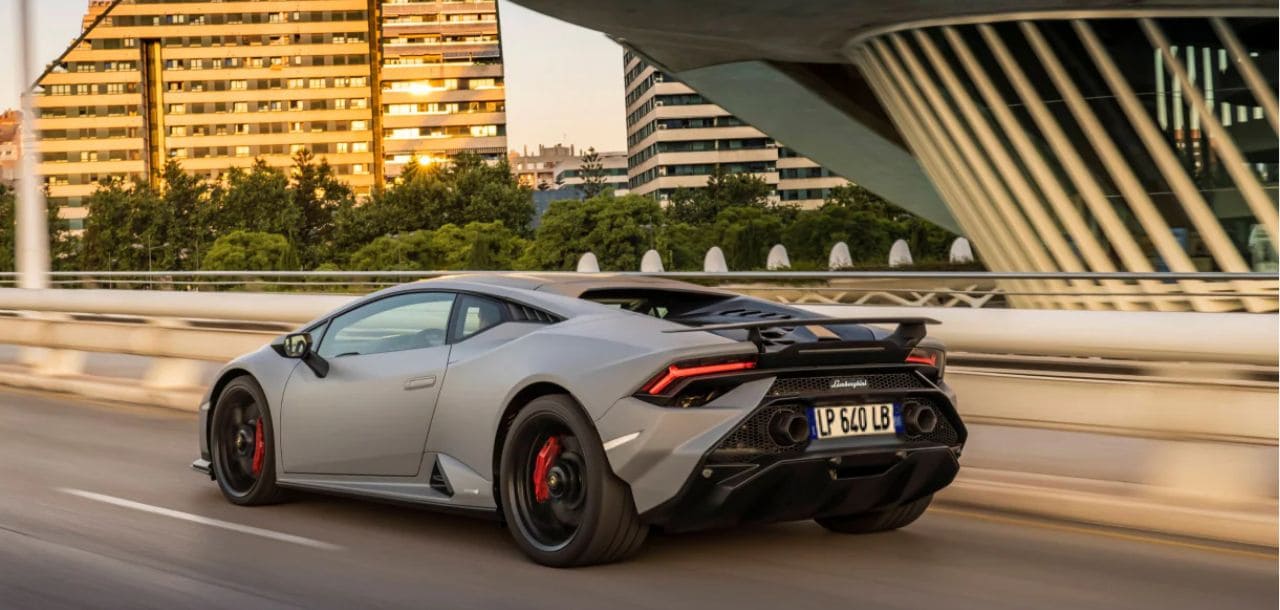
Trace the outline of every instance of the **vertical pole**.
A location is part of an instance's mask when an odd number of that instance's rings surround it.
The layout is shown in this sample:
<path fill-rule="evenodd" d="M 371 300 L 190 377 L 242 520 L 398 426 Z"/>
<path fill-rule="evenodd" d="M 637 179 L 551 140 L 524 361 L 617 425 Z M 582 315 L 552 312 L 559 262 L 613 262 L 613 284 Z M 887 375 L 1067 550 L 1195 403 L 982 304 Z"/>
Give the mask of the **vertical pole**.
<path fill-rule="evenodd" d="M 17 226 L 15 259 L 19 278 L 19 287 L 29 289 L 49 288 L 50 254 L 46 203 L 37 176 L 37 165 L 39 156 L 35 126 L 35 112 L 33 80 L 31 62 L 34 56 L 32 30 L 30 0 L 18 0 L 18 23 L 20 49 L 19 73 L 22 92 L 21 144 L 16 216 Z"/>
<path fill-rule="evenodd" d="M 370 172 L 374 178 L 370 195 L 383 189 L 387 182 L 384 157 L 383 125 L 381 94 L 384 55 L 382 44 L 382 0 L 368 0 L 368 38 L 370 53 L 370 71 L 369 80 L 370 96 L 369 105 L 371 112 L 370 121 L 371 137 L 370 148 L 372 155 L 370 166 Z"/>

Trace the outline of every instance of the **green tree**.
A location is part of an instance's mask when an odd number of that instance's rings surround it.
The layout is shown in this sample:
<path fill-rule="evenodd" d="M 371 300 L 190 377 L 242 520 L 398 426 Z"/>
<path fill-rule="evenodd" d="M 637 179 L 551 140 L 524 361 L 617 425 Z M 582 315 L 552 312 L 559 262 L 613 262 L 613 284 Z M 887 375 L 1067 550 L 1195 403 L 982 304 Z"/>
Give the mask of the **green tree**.
<path fill-rule="evenodd" d="M 351 208 L 355 201 L 350 186 L 338 179 L 335 172 L 326 160 L 316 161 L 313 154 L 304 149 L 295 154 L 291 181 L 288 191 L 291 206 L 297 215 L 299 223 L 292 234 L 292 241 L 304 267 L 313 268 L 325 262 L 333 253 L 337 216 L 340 210 Z"/>
<path fill-rule="evenodd" d="M 0 184 L 0 271 L 10 272 L 15 270 L 16 234 L 16 194 L 4 184 Z"/>
<path fill-rule="evenodd" d="M 583 181 L 580 187 L 585 198 L 592 198 L 603 193 L 607 187 L 607 183 L 603 165 L 599 155 L 592 146 L 580 157 L 579 173 Z"/>
<path fill-rule="evenodd" d="M 662 223 L 662 212 L 660 206 L 650 198 L 632 195 L 616 197 L 606 194 L 582 201 L 564 200 L 552 202 L 542 219 L 535 238 L 521 262 L 525 267 L 533 269 L 562 270 L 573 269 L 579 257 L 587 251 L 595 252 L 602 269 L 636 270 L 645 251 L 655 246 L 657 235 Z"/>
<path fill-rule="evenodd" d="M 100 186 L 86 201 L 88 214 L 85 222 L 80 253 L 80 268 L 88 270 L 125 270 L 138 271 L 156 268 L 155 253 L 164 248 L 163 228 L 168 226 L 162 216 L 166 213 L 161 197 L 143 182 L 127 183 L 121 180 L 110 180 Z M 163 269 L 163 260 L 159 268 Z"/>
<path fill-rule="evenodd" d="M 486 223 L 473 222 L 461 227 L 454 225 L 446 225 L 433 232 L 431 242 L 442 257 L 439 269 L 456 270 L 502 270 L 513 269 L 529 243 L 498 221 Z"/>
<path fill-rule="evenodd" d="M 681 222 L 667 222 L 658 232 L 655 246 L 664 261 L 664 268 L 669 271 L 702 271 L 706 251 L 713 245 L 713 237 L 705 228 Z"/>
<path fill-rule="evenodd" d="M 731 270 L 751 270 L 764 268 L 770 248 L 781 241 L 784 228 L 786 215 L 776 210 L 762 207 L 747 206 L 727 208 L 718 214 L 710 232 L 713 237 L 714 245 L 719 245 L 724 252 L 727 264 Z"/>
<path fill-rule="evenodd" d="M 799 266 L 826 267 L 830 248 L 842 240 L 848 245 L 853 262 L 860 264 L 885 265 L 891 244 L 898 239 L 907 239 L 916 260 L 945 261 L 954 234 L 882 199 L 861 186 L 850 184 L 832 189 L 823 206 L 817 209 L 799 212 L 784 232 L 783 243 L 788 245 L 790 258 Z"/>
<path fill-rule="evenodd" d="M 800 212 L 796 220 L 788 226 L 784 234 L 783 243 L 788 244 L 788 253 L 793 263 L 799 266 L 818 268 L 825 268 L 828 261 L 830 250 L 837 242 L 845 242 L 849 247 L 852 260 L 861 263 L 886 262 L 889 249 L 901 224 L 885 215 L 829 203 L 818 209 Z"/>
<path fill-rule="evenodd" d="M 719 167 L 709 177 L 705 187 L 698 189 L 681 188 L 672 194 L 666 211 L 670 221 L 698 225 L 708 225 L 714 222 L 721 211 L 734 207 L 768 207 L 770 198 L 775 192 L 774 188 L 761 178 L 751 174 L 729 174 Z"/>
<path fill-rule="evenodd" d="M 462 154 L 449 163 L 421 166 L 415 163 L 408 164 L 394 183 L 362 205 L 339 209 L 336 219 L 335 249 L 341 252 L 354 252 L 378 237 L 420 230 L 433 230 L 448 224 L 463 226 L 473 222 L 499 222 L 520 236 L 528 235 L 534 212 L 531 189 L 520 185 L 512 175 L 505 160 L 491 165 L 475 154 Z"/>
<path fill-rule="evenodd" d="M 290 181 L 284 171 L 270 166 L 263 159 L 258 159 L 248 168 L 232 168 L 227 172 L 225 189 L 221 193 L 209 220 L 215 236 L 223 236 L 235 231 L 270 233 L 285 236 L 295 244 L 303 216 L 293 202 L 290 191 Z"/>
<path fill-rule="evenodd" d="M 0 183 L 0 271 L 14 271 L 16 267 L 16 207 L 17 203 L 16 192 Z M 60 218 L 57 206 L 48 206 L 46 219 L 49 235 L 51 262 L 54 269 L 74 268 L 76 261 L 66 261 L 68 257 L 73 255 L 78 242 L 69 233 L 68 222 Z"/>
<path fill-rule="evenodd" d="M 208 270 L 237 271 L 258 271 L 291 270 L 297 269 L 297 260 L 287 238 L 279 234 L 236 230 L 218 238 L 213 244 L 203 261 L 203 269 Z"/>
<path fill-rule="evenodd" d="M 200 259 L 208 250 L 214 237 L 209 222 L 212 188 L 205 180 L 184 171 L 176 160 L 169 160 L 162 173 L 164 188 L 148 235 L 153 247 L 160 246 L 152 263 L 156 269 L 195 270 L 200 268 Z"/>
<path fill-rule="evenodd" d="M 426 270 L 439 269 L 444 256 L 432 241 L 432 230 L 419 230 L 410 232 L 381 236 L 362 247 L 352 255 L 350 265 L 353 269 L 365 271 L 380 271 L 384 270 L 401 271 Z"/>
<path fill-rule="evenodd" d="M 888 249 L 896 239 L 906 239 L 916 261 L 944 261 L 948 259 L 950 245 L 957 235 L 881 198 L 877 195 L 856 184 L 848 184 L 832 190 L 823 206 L 834 205 L 848 208 L 858 213 L 858 222 L 864 222 L 868 218 L 887 220 L 892 223 L 892 233 L 883 249 L 868 254 L 863 260 L 880 264 L 887 262 Z M 860 260 L 855 254 L 854 261 Z"/>
<path fill-rule="evenodd" d="M 429 211 L 437 227 L 447 224 L 463 225 L 473 222 L 488 222 L 499 221 L 522 236 L 529 234 L 534 212 L 531 189 L 520 184 L 512 173 L 505 158 L 494 164 L 488 163 L 476 154 L 466 153 L 458 156 L 438 171 L 448 196 L 434 205 Z"/>

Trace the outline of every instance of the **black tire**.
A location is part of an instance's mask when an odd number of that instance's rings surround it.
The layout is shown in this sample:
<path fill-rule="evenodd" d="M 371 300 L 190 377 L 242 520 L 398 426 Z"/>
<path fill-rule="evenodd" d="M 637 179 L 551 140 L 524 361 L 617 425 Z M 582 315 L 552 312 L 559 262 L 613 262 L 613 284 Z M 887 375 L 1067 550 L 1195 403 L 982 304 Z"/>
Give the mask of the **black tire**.
<path fill-rule="evenodd" d="M 930 504 L 933 496 L 930 494 L 919 499 L 886 509 L 861 514 L 816 518 L 815 521 L 823 527 L 834 532 L 848 534 L 863 534 L 894 530 L 907 526 L 922 516 Z"/>
<path fill-rule="evenodd" d="M 223 495 L 231 502 L 238 505 L 251 506 L 278 503 L 284 499 L 284 490 L 277 486 L 274 444 L 274 428 L 265 395 L 256 380 L 246 375 L 237 378 L 228 383 L 219 396 L 214 408 L 210 424 L 210 446 L 214 476 Z M 259 468 L 255 471 L 253 467 L 258 423 L 260 421 L 263 446 Z M 252 443 L 246 453 L 245 442 Z M 244 435 L 252 435 L 252 440 L 246 439 Z"/>
<path fill-rule="evenodd" d="M 639 550 L 648 533 L 648 526 L 640 521 L 628 486 L 611 472 L 596 429 L 572 398 L 564 395 L 550 395 L 535 399 L 523 408 L 513 421 L 503 444 L 499 474 L 502 506 L 508 529 L 521 550 L 537 563 L 554 567 L 572 567 L 614 562 L 627 558 Z M 537 457 L 553 437 L 562 449 L 543 482 L 560 481 L 559 486 L 542 488 L 549 495 L 539 502 L 533 474 L 537 469 Z"/>

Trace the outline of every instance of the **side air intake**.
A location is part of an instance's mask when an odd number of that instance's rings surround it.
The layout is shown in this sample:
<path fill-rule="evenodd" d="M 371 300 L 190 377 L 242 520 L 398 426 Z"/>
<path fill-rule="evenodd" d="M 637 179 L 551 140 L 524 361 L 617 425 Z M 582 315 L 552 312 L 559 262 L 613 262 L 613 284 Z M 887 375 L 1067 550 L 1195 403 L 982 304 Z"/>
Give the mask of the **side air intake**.
<path fill-rule="evenodd" d="M 429 484 L 432 489 L 450 497 L 454 495 L 453 490 L 448 480 L 445 476 L 438 457 L 436 458 L 433 465 Z"/>

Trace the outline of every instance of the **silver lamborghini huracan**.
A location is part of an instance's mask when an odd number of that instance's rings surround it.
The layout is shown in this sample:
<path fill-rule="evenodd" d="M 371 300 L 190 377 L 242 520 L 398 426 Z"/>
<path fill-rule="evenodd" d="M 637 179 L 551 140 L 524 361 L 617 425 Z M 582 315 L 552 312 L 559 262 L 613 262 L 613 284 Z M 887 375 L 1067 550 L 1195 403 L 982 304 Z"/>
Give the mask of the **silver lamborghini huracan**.
<path fill-rule="evenodd" d="M 941 345 L 924 337 L 928 318 L 826 318 L 795 308 L 693 284 L 633 275 L 463 275 L 397 286 L 365 297 L 226 365 L 198 411 L 200 457 L 192 466 L 214 479 L 227 499 L 242 506 L 278 502 L 287 489 L 342 493 L 492 516 L 504 521 L 520 549 L 542 565 L 574 566 L 617 561 L 637 552 L 650 530 L 681 531 L 753 522 L 813 519 L 835 533 L 867 533 L 904 527 L 922 515 L 935 492 L 953 480 L 967 432 L 956 413 L 954 394 L 943 380 L 946 357 Z"/>

